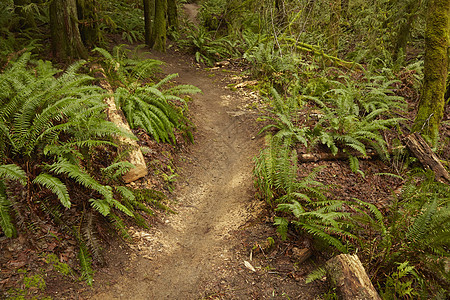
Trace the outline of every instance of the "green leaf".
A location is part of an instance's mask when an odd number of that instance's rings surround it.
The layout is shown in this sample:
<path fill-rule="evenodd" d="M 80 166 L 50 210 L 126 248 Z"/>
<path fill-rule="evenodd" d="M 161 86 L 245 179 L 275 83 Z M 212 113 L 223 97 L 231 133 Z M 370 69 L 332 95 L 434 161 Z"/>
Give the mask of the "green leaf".
<path fill-rule="evenodd" d="M 49 174 L 45 173 L 40 173 L 33 181 L 33 183 L 41 185 L 49 189 L 55 194 L 56 194 L 58 198 L 64 207 L 69 208 L 71 207 L 70 196 L 69 196 L 67 188 L 64 183 L 61 182 L 58 178 L 54 177 Z"/>
<path fill-rule="evenodd" d="M 9 212 L 11 204 L 9 200 L 8 199 L 6 191 L 6 187 L 3 182 L 4 181 L 0 181 L 0 226 L 2 229 L 5 235 L 6 236 L 10 238 L 16 235 L 16 230 L 12 222 L 12 220 Z"/>
<path fill-rule="evenodd" d="M 286 240 L 287 236 L 288 227 L 289 223 L 285 218 L 279 217 L 275 217 L 274 220 L 274 225 L 278 226 L 277 229 L 277 231 L 280 235 L 283 241 Z"/>
<path fill-rule="evenodd" d="M 24 171 L 18 166 L 14 164 L 9 164 L 7 165 L 0 165 L 0 179 L 6 179 L 15 180 L 19 181 L 22 185 L 26 185 L 27 177 L 25 171 Z"/>
<path fill-rule="evenodd" d="M 110 205 L 106 200 L 102 199 L 94 199 L 93 198 L 89 199 L 89 203 L 90 202 L 92 207 L 104 216 L 108 216 L 108 213 L 109 215 L 111 209 Z"/>

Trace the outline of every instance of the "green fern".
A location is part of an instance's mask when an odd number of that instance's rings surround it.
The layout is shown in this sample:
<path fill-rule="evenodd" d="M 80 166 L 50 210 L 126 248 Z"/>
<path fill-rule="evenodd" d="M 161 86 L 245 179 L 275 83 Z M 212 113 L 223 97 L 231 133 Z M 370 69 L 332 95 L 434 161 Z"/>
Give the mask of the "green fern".
<path fill-rule="evenodd" d="M 355 240 L 356 236 L 349 231 L 348 223 L 340 221 L 342 220 L 346 220 L 350 217 L 350 213 L 343 212 L 342 207 L 346 203 L 342 201 L 332 200 L 312 202 L 312 207 L 306 210 L 297 200 L 292 200 L 291 203 L 287 203 L 279 204 L 276 211 L 280 211 L 292 213 L 294 218 L 291 223 L 319 239 L 334 247 L 338 250 L 347 254 L 348 248 L 339 238 Z"/>
<path fill-rule="evenodd" d="M 6 236 L 10 238 L 16 235 L 16 230 L 11 218 L 10 211 L 11 204 L 9 200 L 8 201 L 8 196 L 6 191 L 6 187 L 2 180 L 1 182 L 0 180 L 0 226 L 2 230 L 5 235 Z"/>
<path fill-rule="evenodd" d="M 320 268 L 316 268 L 315 270 L 308 274 L 305 280 L 306 285 L 307 284 L 317 280 L 319 280 L 326 276 L 326 272 L 325 268 L 319 267 Z"/>
<path fill-rule="evenodd" d="M 117 105 L 122 109 L 128 122 L 133 129 L 138 128 L 142 128 L 155 138 L 156 141 L 169 142 L 176 143 L 174 132 L 175 129 L 182 130 L 188 137 L 191 136 L 190 129 L 190 123 L 184 115 L 184 112 L 187 108 L 185 101 L 181 96 L 191 94 L 199 93 L 201 90 L 191 85 L 179 85 L 165 89 L 162 87 L 179 75 L 175 74 L 168 75 L 157 83 L 145 85 L 141 83 L 141 79 L 146 79 L 155 72 L 155 68 L 162 62 L 151 60 L 143 60 L 131 59 L 127 57 L 128 53 L 122 46 L 113 49 L 113 55 L 101 48 L 94 49 L 103 55 L 104 58 L 103 63 L 106 76 L 112 86 L 116 88 L 114 96 Z M 175 103 L 182 106 L 176 106 Z"/>
<path fill-rule="evenodd" d="M 84 279 L 86 283 L 90 286 L 92 286 L 93 282 L 93 275 L 94 273 L 92 267 L 92 259 L 85 244 L 84 243 L 80 243 L 80 249 L 78 257 L 80 262 L 81 270 L 81 279 Z"/>
<path fill-rule="evenodd" d="M 38 184 L 50 189 L 54 194 L 56 194 L 61 203 L 64 207 L 69 208 L 71 207 L 70 197 L 68 191 L 66 187 L 58 178 L 54 177 L 49 174 L 45 173 L 40 173 L 33 181 L 33 183 Z"/>

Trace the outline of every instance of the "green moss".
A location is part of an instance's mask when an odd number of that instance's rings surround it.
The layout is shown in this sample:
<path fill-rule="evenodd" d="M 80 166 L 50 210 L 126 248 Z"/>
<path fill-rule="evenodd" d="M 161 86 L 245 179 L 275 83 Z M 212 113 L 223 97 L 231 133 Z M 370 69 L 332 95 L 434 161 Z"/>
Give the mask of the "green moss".
<path fill-rule="evenodd" d="M 437 143 L 439 136 L 439 128 L 443 115 L 445 102 L 444 97 L 446 86 L 446 81 L 448 70 L 448 56 L 447 51 L 449 44 L 449 28 L 450 0 L 431 0 L 428 6 L 426 36 L 425 41 L 426 47 L 424 71 L 424 80 L 422 93 L 417 114 L 412 130 L 414 132 L 418 131 L 430 139 L 433 145 Z"/>

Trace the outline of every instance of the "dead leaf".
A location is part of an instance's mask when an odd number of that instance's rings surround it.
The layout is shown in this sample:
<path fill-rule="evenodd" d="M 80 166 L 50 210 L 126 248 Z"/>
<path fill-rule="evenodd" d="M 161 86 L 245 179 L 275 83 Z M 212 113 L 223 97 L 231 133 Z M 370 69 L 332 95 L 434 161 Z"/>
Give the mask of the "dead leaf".
<path fill-rule="evenodd" d="M 256 272 L 256 270 L 249 262 L 244 260 L 244 264 L 246 268 L 247 268 L 253 272 Z"/>

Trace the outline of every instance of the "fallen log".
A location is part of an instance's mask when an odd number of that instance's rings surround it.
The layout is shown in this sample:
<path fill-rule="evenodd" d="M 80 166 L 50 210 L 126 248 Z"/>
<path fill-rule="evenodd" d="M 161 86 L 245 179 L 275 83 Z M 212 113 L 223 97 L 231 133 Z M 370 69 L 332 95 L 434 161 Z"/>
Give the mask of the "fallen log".
<path fill-rule="evenodd" d="M 320 152 L 322 153 L 308 153 L 298 154 L 298 161 L 301 162 L 311 162 L 326 161 L 345 160 L 349 159 L 349 153 L 342 152 L 338 152 L 338 153 L 334 155 L 335 154 L 324 152 Z M 369 152 L 365 155 L 358 153 L 353 154 L 353 156 L 357 157 L 359 159 L 365 159 L 363 160 L 373 159 L 378 157 L 378 154 L 374 152 Z"/>
<path fill-rule="evenodd" d="M 327 279 L 333 287 L 335 287 L 339 299 L 348 300 L 355 300 L 372 299 L 381 300 L 381 299 L 370 280 L 357 255 L 341 254 L 327 261 L 325 267 L 327 275 Z"/>
<path fill-rule="evenodd" d="M 148 173 L 147 167 L 141 150 L 136 140 L 134 140 L 129 137 L 117 135 L 116 140 L 119 145 L 119 151 L 127 151 L 126 160 L 135 166 L 122 176 L 125 183 L 129 183 L 134 181 L 147 175 Z M 130 127 L 122 112 L 116 106 L 115 101 L 113 96 L 105 98 L 104 102 L 108 105 L 106 111 L 109 122 L 110 121 L 123 130 L 133 135 Z M 100 80 L 100 86 L 112 94 L 113 92 L 112 88 L 106 80 Z M 97 74 L 103 78 L 105 78 L 103 67 L 97 65 L 93 67 L 98 71 Z"/>
<path fill-rule="evenodd" d="M 448 184 L 450 181 L 450 176 L 438 157 L 432 150 L 431 148 L 418 132 L 413 133 L 403 137 L 403 141 L 405 145 L 409 148 L 412 153 L 421 163 L 425 168 L 430 168 L 435 174 L 436 180 L 443 183 L 447 182 Z"/>

